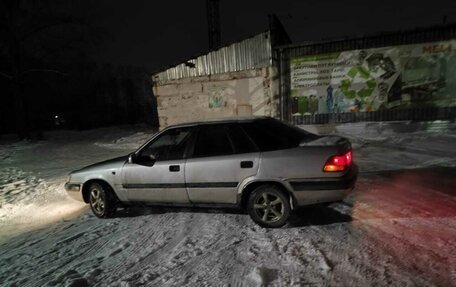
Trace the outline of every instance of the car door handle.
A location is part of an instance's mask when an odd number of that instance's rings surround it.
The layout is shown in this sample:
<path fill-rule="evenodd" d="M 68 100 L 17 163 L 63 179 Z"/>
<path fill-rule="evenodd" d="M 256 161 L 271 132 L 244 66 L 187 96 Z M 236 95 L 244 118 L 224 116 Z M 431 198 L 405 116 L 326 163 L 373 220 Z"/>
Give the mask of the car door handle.
<path fill-rule="evenodd" d="M 178 165 L 170 165 L 169 167 L 169 171 L 172 172 L 179 172 L 180 170 L 180 166 Z"/>
<path fill-rule="evenodd" d="M 252 168 L 253 166 L 253 161 L 241 161 L 240 166 L 242 168 Z"/>

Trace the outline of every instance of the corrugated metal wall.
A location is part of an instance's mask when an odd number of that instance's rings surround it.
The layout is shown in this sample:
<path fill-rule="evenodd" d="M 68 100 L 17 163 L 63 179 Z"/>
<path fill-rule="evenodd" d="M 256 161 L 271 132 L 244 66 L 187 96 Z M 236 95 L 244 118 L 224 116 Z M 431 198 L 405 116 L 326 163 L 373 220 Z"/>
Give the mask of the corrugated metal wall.
<path fill-rule="evenodd" d="M 231 72 L 239 71 L 258 68 L 268 67 L 272 65 L 272 59 L 271 36 L 269 31 L 235 43 L 190 60 L 153 75 L 153 81 L 160 83 L 182 78 L 203 76 Z"/>
<path fill-rule="evenodd" d="M 375 36 L 331 41 L 317 43 L 285 46 L 275 48 L 275 52 L 277 53 L 280 60 L 280 77 L 281 85 L 280 89 L 281 99 L 281 115 L 282 119 L 298 123 L 305 123 L 309 124 L 316 123 L 323 123 L 336 121 L 361 121 L 366 119 L 366 116 L 345 116 L 341 117 L 320 115 L 312 116 L 303 115 L 300 119 L 291 119 L 291 82 L 290 59 L 299 56 L 315 55 L 329 53 L 356 50 L 391 46 L 413 44 L 432 42 L 447 40 L 456 38 L 456 24 L 448 25 L 410 31 L 376 35 Z M 374 120 L 392 120 L 395 116 L 389 116 L 384 119 L 382 115 L 390 115 L 386 112 L 375 114 Z M 425 114 L 421 112 L 413 112 L 413 119 L 416 120 L 421 115 Z M 443 113 L 450 117 L 454 117 L 454 113 Z M 388 113 L 394 113 L 394 109 Z M 439 114 L 439 110 L 434 112 Z"/>

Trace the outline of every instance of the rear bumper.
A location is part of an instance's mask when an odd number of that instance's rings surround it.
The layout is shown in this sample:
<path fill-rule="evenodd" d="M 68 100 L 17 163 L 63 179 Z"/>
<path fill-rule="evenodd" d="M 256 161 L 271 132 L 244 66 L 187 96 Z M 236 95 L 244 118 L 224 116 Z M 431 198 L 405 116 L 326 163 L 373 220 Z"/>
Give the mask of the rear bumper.
<path fill-rule="evenodd" d="M 358 168 L 354 163 L 351 168 L 344 176 L 336 178 L 320 178 L 308 179 L 300 181 L 290 181 L 289 183 L 293 190 L 294 197 L 298 206 L 327 202 L 338 201 L 343 199 L 354 189 L 358 174 Z"/>
<path fill-rule="evenodd" d="M 72 198 L 79 201 L 84 202 L 84 200 L 82 194 L 82 184 L 71 183 L 67 182 L 66 184 L 65 182 L 65 189 L 68 195 Z"/>

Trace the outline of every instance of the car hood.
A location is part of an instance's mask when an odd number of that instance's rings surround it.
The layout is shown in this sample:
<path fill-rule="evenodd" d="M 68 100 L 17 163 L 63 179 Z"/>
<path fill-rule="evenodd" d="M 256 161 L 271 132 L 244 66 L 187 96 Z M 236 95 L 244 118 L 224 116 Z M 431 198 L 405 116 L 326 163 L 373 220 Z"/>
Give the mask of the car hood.
<path fill-rule="evenodd" d="M 123 166 L 123 164 L 127 161 L 128 157 L 128 155 L 127 155 L 119 157 L 100 162 L 90 165 L 78 170 L 71 172 L 74 173 L 85 172 L 97 170 L 116 169 L 117 169 Z"/>

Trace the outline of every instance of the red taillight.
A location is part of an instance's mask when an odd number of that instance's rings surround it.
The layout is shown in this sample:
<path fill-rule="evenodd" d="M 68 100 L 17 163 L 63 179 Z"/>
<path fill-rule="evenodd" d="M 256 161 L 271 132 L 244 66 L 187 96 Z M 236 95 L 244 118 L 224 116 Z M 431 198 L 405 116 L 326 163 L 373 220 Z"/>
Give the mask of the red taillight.
<path fill-rule="evenodd" d="M 330 172 L 343 171 L 350 166 L 350 165 L 352 161 L 352 152 L 350 151 L 343 155 L 336 155 L 329 158 L 325 165 L 323 170 L 326 172 Z"/>

